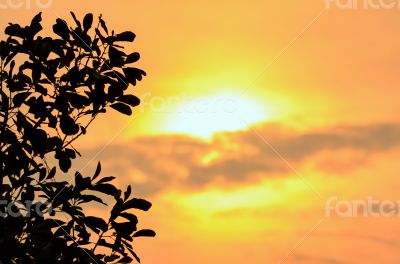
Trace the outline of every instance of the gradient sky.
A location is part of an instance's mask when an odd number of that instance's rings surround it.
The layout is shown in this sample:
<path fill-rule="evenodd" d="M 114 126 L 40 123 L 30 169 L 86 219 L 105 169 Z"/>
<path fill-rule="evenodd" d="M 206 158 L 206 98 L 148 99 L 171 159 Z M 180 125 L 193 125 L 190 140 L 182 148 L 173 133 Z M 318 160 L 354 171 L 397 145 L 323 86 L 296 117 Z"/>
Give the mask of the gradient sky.
<path fill-rule="evenodd" d="M 49 8 L 41 10 L 48 29 L 57 17 L 67 18 L 71 9 L 81 17 L 87 12 L 102 13 L 110 29 L 135 31 L 137 39 L 128 49 L 141 52 L 140 66 L 149 74 L 134 90 L 143 101 L 130 118 L 111 112 L 100 118 L 78 144 L 84 157 L 75 164 L 75 168 L 91 173 L 97 161 L 101 160 L 106 173 L 118 175 L 120 185 L 133 184 L 137 194 L 151 200 L 154 206 L 151 212 L 141 216 L 143 226 L 155 229 L 159 235 L 155 238 L 139 240 L 136 248 L 144 263 L 209 264 L 321 263 L 326 264 L 357 263 L 400 263 L 399 217 L 357 217 L 353 218 L 325 217 L 325 204 L 329 197 L 362 200 L 370 196 L 382 200 L 400 200 L 399 193 L 400 118 L 399 114 L 400 82 L 400 9 L 340 9 L 333 6 L 327 10 L 324 0 L 252 1 L 192 1 L 102 1 L 54 1 Z M 2 30 L 7 22 L 27 23 L 39 11 L 32 0 L 32 8 L 0 9 Z"/>

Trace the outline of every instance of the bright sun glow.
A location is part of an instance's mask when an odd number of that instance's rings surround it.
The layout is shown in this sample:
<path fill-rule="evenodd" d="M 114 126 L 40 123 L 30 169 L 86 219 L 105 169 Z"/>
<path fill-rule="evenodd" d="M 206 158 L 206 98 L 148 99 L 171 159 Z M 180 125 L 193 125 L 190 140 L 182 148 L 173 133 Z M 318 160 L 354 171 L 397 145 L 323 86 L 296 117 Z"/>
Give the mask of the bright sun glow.
<path fill-rule="evenodd" d="M 202 237 L 206 234 L 213 234 L 218 233 L 231 237 L 236 235 L 231 232 L 240 226 L 242 232 L 235 234 L 242 238 L 250 233 L 257 235 L 263 230 L 273 230 L 279 228 L 287 231 L 291 229 L 290 223 L 285 219 L 270 216 L 275 215 L 280 215 L 281 211 L 289 207 L 292 213 L 304 210 L 304 206 L 314 206 L 314 196 L 303 195 L 309 192 L 308 187 L 303 184 L 299 184 L 299 179 L 293 178 L 284 180 L 280 179 L 267 179 L 260 182 L 244 184 L 239 188 L 222 188 L 210 187 L 198 192 L 189 193 L 183 192 L 172 192 L 164 194 L 161 199 L 167 204 L 173 204 L 177 214 L 183 214 L 186 219 L 192 219 L 190 225 L 180 224 L 181 228 L 192 230 L 191 234 L 195 236 L 196 234 Z M 171 208 L 171 205 L 167 206 L 165 204 L 164 208 Z M 293 201 L 300 203 L 293 206 Z"/>
<path fill-rule="evenodd" d="M 165 130 L 174 133 L 183 133 L 204 138 L 208 138 L 217 132 L 228 131 L 233 131 L 247 128 L 251 124 L 270 120 L 272 117 L 257 101 L 247 98 L 242 95 L 225 93 L 214 95 L 189 99 L 177 106 L 176 110 L 167 121 Z"/>

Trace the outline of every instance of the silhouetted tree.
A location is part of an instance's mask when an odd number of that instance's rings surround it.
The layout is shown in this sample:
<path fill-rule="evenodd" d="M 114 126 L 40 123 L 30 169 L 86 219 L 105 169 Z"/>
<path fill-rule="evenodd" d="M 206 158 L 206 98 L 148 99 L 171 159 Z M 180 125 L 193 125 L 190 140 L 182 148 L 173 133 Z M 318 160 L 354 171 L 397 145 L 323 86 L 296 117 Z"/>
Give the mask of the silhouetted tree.
<path fill-rule="evenodd" d="M 138 219 L 131 209 L 147 211 L 151 206 L 148 201 L 131 197 L 131 186 L 122 191 L 110 183 L 115 177 L 100 177 L 100 162 L 93 176 L 87 177 L 75 172 L 73 185 L 61 179 L 59 169 L 65 173 L 70 171 L 72 160 L 81 154 L 72 146 L 75 140 L 86 133 L 87 128 L 98 115 L 112 108 L 126 115 L 132 115 L 131 107 L 139 106 L 140 100 L 129 91 L 146 73 L 129 65 L 139 60 L 139 53 L 124 54 L 122 43 L 134 41 L 135 34 L 129 31 L 117 34 L 109 30 L 101 16 L 94 22 L 93 14 L 87 14 L 81 22 L 71 11 L 75 25 L 71 27 L 63 19 L 57 19 L 53 27 L 54 37 L 44 37 L 37 34 L 42 30 L 40 13 L 34 17 L 30 25 L 23 27 L 17 24 L 10 24 L 5 28 L 6 40 L 0 42 L 0 82 L 1 86 L 0 135 L 0 262 L 4 264 L 11 263 L 130 263 L 134 258 L 140 262 L 132 247 L 132 242 L 135 237 L 156 235 L 152 230 L 137 230 Z M 82 207 L 96 203 L 104 204 L 103 199 L 107 196 L 116 200 L 110 211 L 110 217 L 103 218 L 87 215 Z M 59 166 L 50 167 L 45 159 L 54 156 Z"/>

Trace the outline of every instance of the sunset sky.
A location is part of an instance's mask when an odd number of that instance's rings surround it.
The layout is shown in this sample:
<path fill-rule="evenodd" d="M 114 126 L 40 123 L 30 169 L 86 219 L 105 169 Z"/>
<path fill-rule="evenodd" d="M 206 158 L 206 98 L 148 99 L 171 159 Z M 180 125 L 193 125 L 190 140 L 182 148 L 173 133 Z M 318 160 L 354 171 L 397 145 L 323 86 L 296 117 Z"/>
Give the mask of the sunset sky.
<path fill-rule="evenodd" d="M 138 240 L 135 248 L 145 264 L 171 263 L 176 264 L 263 264 L 276 263 L 339 264 L 400 263 L 399 245 L 400 217 L 326 217 L 325 206 L 329 197 L 336 196 L 340 199 L 361 200 L 371 197 L 381 200 L 399 201 L 400 179 L 400 8 L 384 9 L 341 9 L 333 4 L 328 9 L 324 0 L 306 0 L 268 1 L 264 0 L 144 1 L 129 0 L 107 1 L 55 1 L 46 8 L 37 8 L 36 0 L 31 0 L 32 8 L 0 9 L 1 30 L 9 22 L 27 23 L 41 10 L 48 32 L 56 18 L 60 17 L 70 20 L 69 11 L 73 11 L 81 17 L 86 13 L 102 14 L 109 27 L 118 31 L 131 30 L 137 34 L 135 42 L 126 48 L 130 51 L 139 51 L 141 56 L 138 66 L 147 72 L 147 77 L 131 90 L 143 100 L 130 118 L 111 111 L 97 120 L 77 145 L 83 156 L 73 167 L 91 174 L 97 161 L 101 160 L 105 174 L 116 175 L 121 186 L 132 184 L 137 195 L 149 199 L 153 204 L 151 211 L 140 216 L 142 227 L 156 229 L 157 238 Z"/>

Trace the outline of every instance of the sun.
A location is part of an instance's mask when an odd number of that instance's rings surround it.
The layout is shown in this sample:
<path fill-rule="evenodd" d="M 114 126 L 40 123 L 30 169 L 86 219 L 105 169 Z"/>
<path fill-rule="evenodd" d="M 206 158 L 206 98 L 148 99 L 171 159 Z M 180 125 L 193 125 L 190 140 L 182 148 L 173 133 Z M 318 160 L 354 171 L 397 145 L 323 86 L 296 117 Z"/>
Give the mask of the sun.
<path fill-rule="evenodd" d="M 248 98 L 240 94 L 224 93 L 193 98 L 187 97 L 187 100 L 179 103 L 173 113 L 167 118 L 164 130 L 169 133 L 187 134 L 193 136 L 204 138 L 209 138 L 214 134 L 219 132 L 234 131 L 246 129 L 249 125 L 266 121 L 271 120 L 272 116 L 265 109 L 257 100 Z"/>

